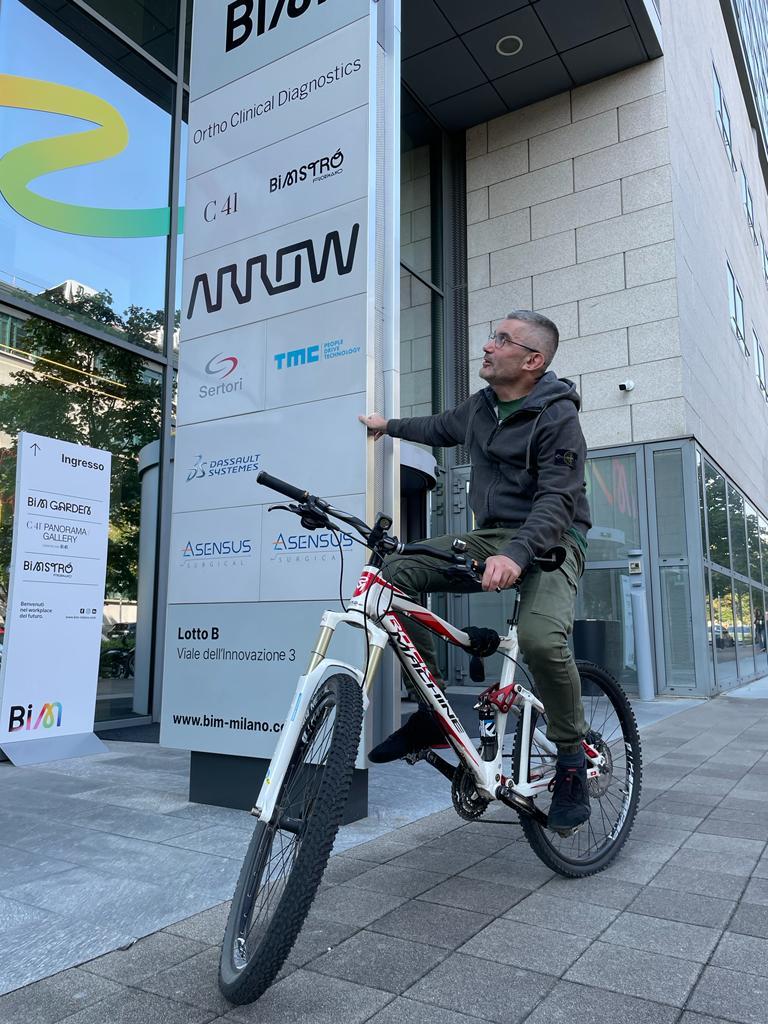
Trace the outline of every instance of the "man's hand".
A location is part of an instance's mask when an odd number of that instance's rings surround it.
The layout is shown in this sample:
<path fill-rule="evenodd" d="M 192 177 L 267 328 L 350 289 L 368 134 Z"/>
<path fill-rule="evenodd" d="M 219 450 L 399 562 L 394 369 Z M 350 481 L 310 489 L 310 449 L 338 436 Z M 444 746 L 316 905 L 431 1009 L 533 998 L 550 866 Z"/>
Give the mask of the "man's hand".
<path fill-rule="evenodd" d="M 522 570 L 518 564 L 508 557 L 503 555 L 496 555 L 486 559 L 486 567 L 482 581 L 482 590 L 487 591 L 502 590 L 511 587 L 520 577 Z"/>
<path fill-rule="evenodd" d="M 367 416 L 359 415 L 358 420 L 367 427 L 368 434 L 373 436 L 374 441 L 385 435 L 388 422 L 389 421 L 377 413 Z"/>

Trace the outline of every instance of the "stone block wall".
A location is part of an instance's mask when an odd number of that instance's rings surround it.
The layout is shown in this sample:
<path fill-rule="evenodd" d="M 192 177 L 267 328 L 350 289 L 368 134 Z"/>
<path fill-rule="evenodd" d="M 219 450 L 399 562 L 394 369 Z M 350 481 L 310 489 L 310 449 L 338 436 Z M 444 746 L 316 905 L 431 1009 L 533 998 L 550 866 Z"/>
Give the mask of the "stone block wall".
<path fill-rule="evenodd" d="M 467 175 L 470 380 L 474 389 L 483 386 L 477 375 L 491 325 L 515 307 L 535 308 L 551 317 L 559 327 L 562 342 L 552 370 L 575 381 L 583 397 L 583 425 L 590 448 L 683 435 L 687 417 L 679 339 L 672 185 L 662 59 L 620 73 L 480 125 L 467 133 Z M 619 392 L 618 384 L 629 377 L 636 383 L 633 392 Z"/>

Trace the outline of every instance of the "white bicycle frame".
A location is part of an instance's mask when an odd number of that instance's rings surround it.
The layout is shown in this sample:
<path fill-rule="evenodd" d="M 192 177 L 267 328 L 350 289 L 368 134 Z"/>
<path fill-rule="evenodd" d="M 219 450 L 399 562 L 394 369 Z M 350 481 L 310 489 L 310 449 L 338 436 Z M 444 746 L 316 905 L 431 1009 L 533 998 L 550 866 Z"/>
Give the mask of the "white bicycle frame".
<path fill-rule="evenodd" d="M 417 620 L 446 641 L 462 647 L 470 647 L 469 635 L 408 598 L 394 586 L 382 578 L 378 567 L 366 565 L 346 612 L 325 611 L 321 618 L 321 628 L 305 674 L 299 678 L 288 716 L 252 813 L 268 823 L 273 817 L 276 802 L 289 762 L 302 728 L 307 708 L 318 686 L 328 676 L 339 672 L 351 675 L 363 689 L 365 708 L 385 646 L 391 645 L 414 689 L 431 708 L 460 762 L 473 777 L 480 796 L 490 801 L 498 799 L 501 791 L 512 792 L 524 802 L 547 788 L 554 775 L 555 746 L 537 727 L 532 731 L 536 746 L 553 757 L 552 769 L 531 777 L 529 755 L 533 711 L 544 712 L 543 704 L 529 691 L 514 681 L 514 669 L 519 650 L 516 626 L 512 625 L 506 637 L 501 638 L 498 650 L 505 656 L 499 686 L 492 690 L 498 751 L 493 760 L 487 761 L 482 758 L 411 640 L 398 615 L 405 614 Z M 358 668 L 326 656 L 335 630 L 342 622 L 367 631 L 369 656 L 365 676 Z M 507 716 L 510 709 L 523 716 L 518 778 L 507 778 L 502 771 L 502 750 Z M 604 757 L 584 741 L 588 778 L 597 777 L 604 762 Z"/>

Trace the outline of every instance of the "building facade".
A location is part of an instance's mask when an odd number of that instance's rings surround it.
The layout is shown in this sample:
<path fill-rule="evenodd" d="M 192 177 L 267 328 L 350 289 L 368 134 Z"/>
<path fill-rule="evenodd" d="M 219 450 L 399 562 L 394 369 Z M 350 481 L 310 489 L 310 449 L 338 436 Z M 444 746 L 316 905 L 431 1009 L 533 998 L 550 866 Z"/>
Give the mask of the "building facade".
<path fill-rule="evenodd" d="M 574 634 L 577 653 L 603 662 L 632 690 L 638 689 L 636 644 L 651 642 L 656 692 L 706 696 L 768 673 L 765 612 L 768 587 L 768 482 L 764 439 L 768 433 L 768 192 L 767 6 L 764 0 L 502 0 L 471 6 L 460 0 L 403 0 L 403 80 L 401 148 L 401 402 L 403 415 L 426 414 L 461 400 L 478 387 L 481 350 L 494 322 L 515 307 L 537 308 L 557 321 L 562 339 L 554 370 L 577 384 L 589 450 L 588 484 L 594 523 Z M 26 181 L 0 180 L 0 476 L 2 565 L 7 567 L 12 523 L 16 432 L 24 429 L 109 448 L 115 457 L 107 591 L 97 714 L 100 722 L 143 721 L 159 711 L 168 549 L 175 367 L 179 320 L 191 0 L 119 3 L 115 0 L 0 0 L 0 145 L 29 171 Z M 438 454 L 442 470 L 425 530 L 463 529 L 471 520 L 466 506 L 467 454 L 458 449 Z M 504 596 L 447 599 L 455 621 L 504 622 Z M 56 135 L 99 124 L 99 145 L 77 162 L 56 146 Z M 38 175 L 34 142 L 50 139 L 49 166 L 59 169 L 31 186 L 49 202 L 30 206 L 24 186 Z M 632 617 L 632 586 L 643 587 L 651 633 L 646 639 Z M 467 685 L 466 659 L 449 652 L 445 666 L 450 684 Z"/>

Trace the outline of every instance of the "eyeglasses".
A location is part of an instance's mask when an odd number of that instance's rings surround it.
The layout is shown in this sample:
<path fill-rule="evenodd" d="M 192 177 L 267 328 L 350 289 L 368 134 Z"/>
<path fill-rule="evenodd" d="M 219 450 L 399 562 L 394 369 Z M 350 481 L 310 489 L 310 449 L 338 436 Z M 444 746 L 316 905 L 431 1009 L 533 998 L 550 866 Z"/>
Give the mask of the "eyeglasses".
<path fill-rule="evenodd" d="M 538 349 L 527 346 L 514 340 L 508 334 L 494 332 L 490 334 L 488 340 L 493 342 L 496 348 L 500 349 L 507 345 L 516 345 L 532 353 L 537 353 L 542 354 Z"/>

